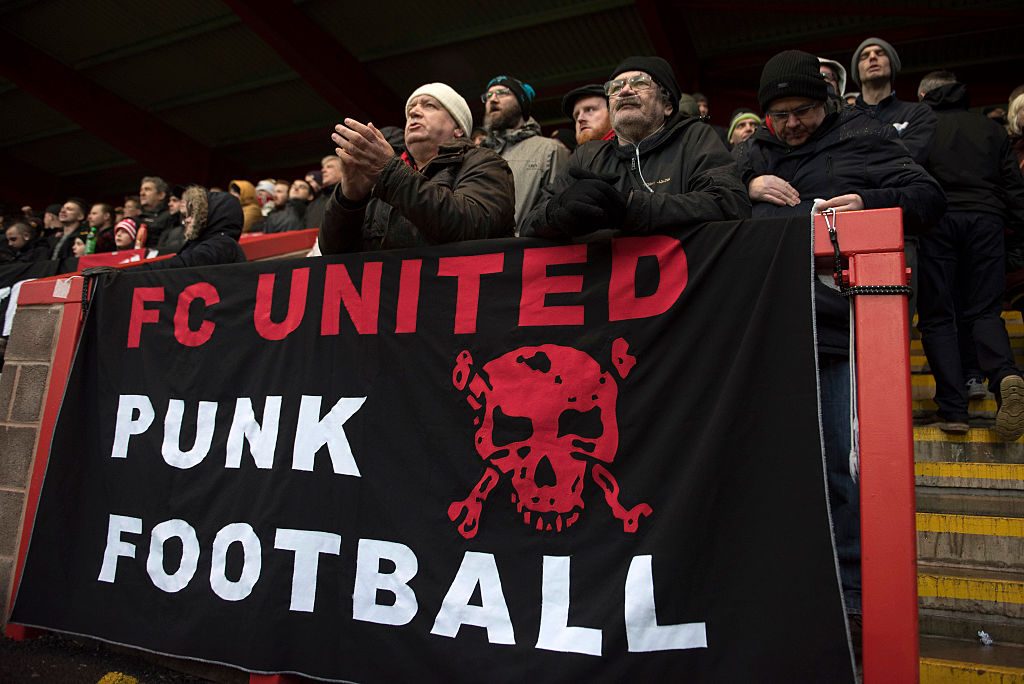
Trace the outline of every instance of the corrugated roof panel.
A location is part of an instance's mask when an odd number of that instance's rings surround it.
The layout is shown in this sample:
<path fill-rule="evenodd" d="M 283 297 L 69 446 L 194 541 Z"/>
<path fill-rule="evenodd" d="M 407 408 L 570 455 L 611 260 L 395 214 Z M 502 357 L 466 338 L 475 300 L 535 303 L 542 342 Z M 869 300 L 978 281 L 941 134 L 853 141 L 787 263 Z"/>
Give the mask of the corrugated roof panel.
<path fill-rule="evenodd" d="M 360 59 L 374 59 L 395 51 L 403 52 L 418 46 L 428 46 L 463 41 L 547 22 L 584 15 L 630 4 L 629 0 L 522 0 L 506 3 L 487 2 L 480 0 L 458 0 L 442 3 L 410 2 L 406 0 L 388 3 L 387 18 L 382 17 L 379 6 L 369 3 L 344 3 L 316 0 L 302 5 L 302 10 Z M 373 26 L 379 26 L 385 30 L 366 30 Z"/>
<path fill-rule="evenodd" d="M 241 25 L 224 29 L 193 38 L 187 42 L 158 48 L 139 56 L 101 64 L 86 71 L 88 78 L 145 109 L 149 109 L 185 97 L 237 88 L 240 83 L 258 83 L 270 75 L 279 76 L 292 72 L 286 63 L 260 39 Z"/>
<path fill-rule="evenodd" d="M 156 40 L 165 35 L 188 29 L 219 18 L 235 16 L 226 6 L 215 0 L 176 0 L 172 3 L 135 3 L 122 0 L 48 0 L 28 4 L 4 15 L 3 22 L 5 27 L 69 66 L 102 53 Z"/>
<path fill-rule="evenodd" d="M 40 136 L 44 136 L 55 131 L 65 131 L 78 127 L 72 121 L 20 90 L 12 90 L 0 95 L 0 148 L 5 147 Z"/>
<path fill-rule="evenodd" d="M 653 54 L 653 49 L 635 12 L 629 7 L 591 15 L 586 22 L 563 21 L 511 32 L 501 36 L 499 50 L 494 39 L 484 38 L 369 63 L 369 68 L 399 93 L 408 93 L 424 82 L 440 80 L 450 84 L 467 98 L 477 114 L 480 107 L 476 98 L 492 75 L 509 74 L 526 81 L 538 88 L 569 80 L 603 79 L 622 58 L 631 54 Z"/>
<path fill-rule="evenodd" d="M 337 119 L 339 114 L 328 105 L 304 82 L 294 81 L 268 87 L 260 91 L 258 99 L 250 93 L 242 93 L 212 101 L 179 108 L 161 113 L 161 118 L 171 125 L 189 134 L 197 140 L 211 146 L 225 145 L 237 139 L 260 135 L 276 135 L 283 131 L 312 127 L 320 123 L 329 128 Z M 259 109 L 259 116 L 249 116 L 255 107 Z"/>
<path fill-rule="evenodd" d="M 45 171 L 57 175 L 65 175 L 77 173 L 85 170 L 132 162 L 130 158 L 85 131 L 80 131 L 49 137 L 13 147 L 5 151 L 12 156 Z"/>

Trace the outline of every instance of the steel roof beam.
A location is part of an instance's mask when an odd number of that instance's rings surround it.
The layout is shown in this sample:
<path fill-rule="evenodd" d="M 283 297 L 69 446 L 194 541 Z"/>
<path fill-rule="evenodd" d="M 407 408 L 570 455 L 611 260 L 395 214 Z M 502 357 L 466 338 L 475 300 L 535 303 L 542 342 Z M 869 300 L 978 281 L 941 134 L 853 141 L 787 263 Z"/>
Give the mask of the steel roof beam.
<path fill-rule="evenodd" d="M 389 121 L 402 111 L 402 101 L 333 37 L 292 3 L 282 3 L 271 0 L 224 0 L 227 4 L 253 32 L 259 36 L 327 102 L 344 115 L 368 120 Z"/>
<path fill-rule="evenodd" d="M 174 178 L 206 177 L 210 162 L 209 149 L 141 109 L 98 85 L 88 81 L 80 74 L 5 29 L 0 29 L 0 39 L 6 47 L 4 59 L 0 60 L 0 73 L 24 91 L 79 125 L 84 129 L 156 173 Z"/>
<path fill-rule="evenodd" d="M 693 92 L 701 87 L 701 70 L 700 61 L 690 36 L 686 14 L 692 2 L 681 2 L 679 7 L 657 0 L 637 0 L 636 10 L 657 54 L 666 59 L 672 67 L 681 90 L 685 92 Z M 671 40 L 668 31 L 670 26 L 672 34 Z"/>

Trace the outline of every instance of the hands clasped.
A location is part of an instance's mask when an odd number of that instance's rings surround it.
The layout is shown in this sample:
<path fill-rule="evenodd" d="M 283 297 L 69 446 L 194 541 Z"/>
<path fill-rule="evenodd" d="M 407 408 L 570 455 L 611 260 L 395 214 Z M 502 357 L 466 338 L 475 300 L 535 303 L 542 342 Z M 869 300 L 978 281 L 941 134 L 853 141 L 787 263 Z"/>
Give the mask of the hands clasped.
<path fill-rule="evenodd" d="M 599 175 L 583 169 L 573 167 L 569 169 L 569 175 L 576 181 L 551 198 L 547 210 L 547 219 L 550 226 L 571 235 L 580 235 L 606 228 L 620 228 L 625 217 L 627 204 L 625 194 L 612 185 L 619 179 L 615 175 Z"/>
<path fill-rule="evenodd" d="M 332 139 L 337 146 L 335 150 L 341 160 L 341 190 L 346 198 L 353 201 L 363 200 L 369 195 L 388 161 L 395 155 L 394 150 L 382 134 L 371 122 L 365 125 L 347 117 L 343 123 L 336 126 Z"/>

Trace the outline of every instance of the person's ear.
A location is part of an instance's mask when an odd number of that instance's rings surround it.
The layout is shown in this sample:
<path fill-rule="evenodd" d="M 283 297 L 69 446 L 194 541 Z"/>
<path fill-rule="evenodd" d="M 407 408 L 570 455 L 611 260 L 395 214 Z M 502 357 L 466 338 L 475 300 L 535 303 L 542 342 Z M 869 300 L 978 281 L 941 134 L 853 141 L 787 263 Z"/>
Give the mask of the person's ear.
<path fill-rule="evenodd" d="M 454 131 L 453 136 L 454 138 L 458 138 L 465 137 L 465 133 L 460 127 L 456 127 Z"/>

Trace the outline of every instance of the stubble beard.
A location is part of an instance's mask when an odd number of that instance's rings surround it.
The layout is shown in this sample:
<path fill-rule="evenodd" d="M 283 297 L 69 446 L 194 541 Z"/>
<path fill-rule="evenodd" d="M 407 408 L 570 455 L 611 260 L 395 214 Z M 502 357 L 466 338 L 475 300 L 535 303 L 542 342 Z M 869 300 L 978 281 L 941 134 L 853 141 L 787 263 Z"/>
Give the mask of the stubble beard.
<path fill-rule="evenodd" d="M 514 129 L 521 119 L 521 110 L 517 107 L 510 111 L 494 110 L 489 110 L 485 113 L 484 122 L 484 127 L 488 132 L 495 131 L 504 131 Z"/>

